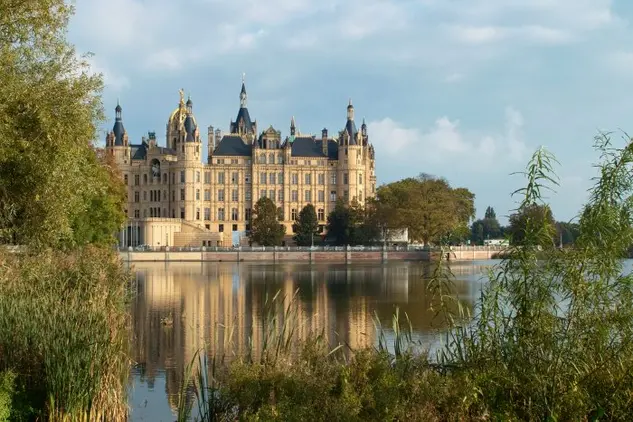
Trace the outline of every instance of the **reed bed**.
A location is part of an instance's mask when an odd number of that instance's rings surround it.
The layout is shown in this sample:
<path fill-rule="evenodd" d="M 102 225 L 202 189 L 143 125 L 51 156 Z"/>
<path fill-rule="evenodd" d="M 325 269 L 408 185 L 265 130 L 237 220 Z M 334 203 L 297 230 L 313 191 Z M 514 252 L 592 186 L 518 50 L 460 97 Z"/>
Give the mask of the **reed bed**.
<path fill-rule="evenodd" d="M 47 251 L 34 256 L 0 252 L 0 372 L 15 374 L 11 384 L 11 420 L 85 421 L 122 421 L 127 419 L 127 382 L 130 365 L 129 351 L 128 274 L 110 251 L 89 247 L 81 251 L 66 253 Z"/>

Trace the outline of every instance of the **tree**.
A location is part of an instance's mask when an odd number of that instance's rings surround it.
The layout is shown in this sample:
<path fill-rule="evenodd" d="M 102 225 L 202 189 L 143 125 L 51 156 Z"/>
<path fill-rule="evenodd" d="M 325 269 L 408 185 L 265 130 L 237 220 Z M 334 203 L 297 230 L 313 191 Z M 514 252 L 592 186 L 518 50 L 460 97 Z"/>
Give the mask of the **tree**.
<path fill-rule="evenodd" d="M 312 204 L 308 204 L 300 211 L 298 221 L 293 224 L 293 230 L 295 233 L 294 239 L 298 246 L 309 246 L 313 244 L 314 237 L 318 235 L 318 221 L 316 211 Z"/>
<path fill-rule="evenodd" d="M 328 238 L 332 239 L 336 245 L 345 245 L 349 244 L 350 236 L 350 214 L 349 210 L 342 199 L 338 199 L 334 209 L 328 216 L 327 221 L 327 234 Z"/>
<path fill-rule="evenodd" d="M 471 225 L 471 241 L 476 244 L 483 244 L 485 239 L 497 239 L 503 237 L 503 231 L 496 217 L 496 213 L 492 207 L 488 206 L 485 212 L 485 215 L 483 219 L 477 220 Z"/>
<path fill-rule="evenodd" d="M 579 230 L 580 228 L 578 223 L 564 222 L 556 222 L 556 229 L 557 235 L 556 244 L 560 246 L 564 246 L 574 244 L 576 240 L 580 234 Z"/>
<path fill-rule="evenodd" d="M 409 178 L 382 186 L 377 191 L 377 214 L 379 218 L 379 224 L 384 227 L 395 229 L 408 228 L 410 240 L 428 243 L 433 242 L 437 243 L 445 239 L 456 236 L 460 237 L 467 231 L 469 223 L 474 214 L 474 194 L 464 188 L 453 189 L 446 180 L 423 174 L 417 178 Z"/>
<path fill-rule="evenodd" d="M 279 217 L 277 208 L 274 203 L 270 198 L 262 197 L 257 202 L 253 210 L 253 216 L 250 240 L 262 246 L 277 246 L 281 245 L 285 234 L 285 226 L 277 221 Z"/>
<path fill-rule="evenodd" d="M 555 221 L 551 210 L 548 205 L 528 204 L 519 209 L 518 212 L 510 216 L 509 221 L 508 232 L 510 236 L 512 245 L 520 245 L 525 241 L 526 233 L 536 232 L 537 227 L 539 236 L 538 242 L 543 246 L 553 244 L 556 234 L 556 230 Z"/>
<path fill-rule="evenodd" d="M 101 76 L 91 74 L 86 58 L 79 58 L 65 37 L 67 22 L 74 9 L 62 0 L 16 2 L 1 0 L 0 8 L 0 96 L 0 242 L 46 247 L 73 247 L 95 238 L 78 227 L 84 227 L 89 218 L 80 214 L 90 212 L 102 215 L 95 207 L 110 207 L 105 192 L 117 190 L 116 182 L 104 172 L 96 169 L 96 160 L 92 142 L 97 136 L 97 128 L 103 117 L 100 93 L 102 86 Z"/>

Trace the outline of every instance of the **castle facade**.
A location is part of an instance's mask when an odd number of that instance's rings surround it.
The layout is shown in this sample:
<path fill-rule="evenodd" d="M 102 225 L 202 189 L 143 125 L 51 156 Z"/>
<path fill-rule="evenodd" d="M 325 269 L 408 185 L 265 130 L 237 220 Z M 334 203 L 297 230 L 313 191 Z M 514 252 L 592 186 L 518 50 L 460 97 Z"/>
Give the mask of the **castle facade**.
<path fill-rule="evenodd" d="M 119 235 L 120 246 L 149 245 L 153 247 L 172 246 L 229 246 L 244 244 L 249 231 L 254 205 L 262 196 L 272 199 L 280 210 L 288 241 L 293 237 L 292 225 L 305 205 L 311 203 L 316 208 L 321 232 L 325 227 L 327 217 L 340 197 L 347 203 L 354 201 L 364 204 L 366 199 L 374 195 L 376 183 L 374 149 L 369 140 L 365 121 L 357 131 L 353 104 L 349 101 L 345 126 L 334 137 L 324 128 L 320 136 L 302 134 L 297 131 L 294 116 L 291 121 L 289 135 L 282 139 L 282 133 L 271 126 L 258 133 L 257 122 L 250 118 L 245 85 L 242 81 L 239 110 L 227 133 L 209 126 L 207 130 L 208 144 L 207 163 L 203 162 L 203 148 L 200 128 L 193 112 L 193 104 L 190 98 L 186 101 L 182 90 L 177 108 L 170 114 L 166 127 L 166 146 L 159 146 L 153 131 L 138 144 L 132 144 L 124 127 L 121 106 L 116 104 L 114 129 L 106 135 L 106 151 L 114 157 L 127 188 L 127 226 Z"/>

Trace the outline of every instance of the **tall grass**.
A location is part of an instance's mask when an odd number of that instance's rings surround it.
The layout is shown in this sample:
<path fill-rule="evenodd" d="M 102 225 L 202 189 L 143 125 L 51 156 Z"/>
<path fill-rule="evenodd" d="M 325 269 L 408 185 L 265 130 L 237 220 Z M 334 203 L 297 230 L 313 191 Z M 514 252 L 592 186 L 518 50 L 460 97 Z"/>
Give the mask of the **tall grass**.
<path fill-rule="evenodd" d="M 12 412 L 21 413 L 17 420 L 39 418 L 55 421 L 122 420 L 127 419 L 127 379 L 130 365 L 129 354 L 129 314 L 127 310 L 127 285 L 128 275 L 110 252 L 99 249 L 87 248 L 76 253 L 44 252 L 34 256 L 0 252 L 0 371 L 9 370 L 16 375 Z"/>
<path fill-rule="evenodd" d="M 451 288 L 454 278 L 445 262 L 439 262 L 428 288 L 436 300 L 433 309 L 449 326 L 435 361 L 415 349 L 410 321 L 397 310 L 392 321 L 393 341 L 389 341 L 384 329 L 377 320 L 378 342 L 375 348 L 353 351 L 349 358 L 343 347 L 326 344 L 318 333 L 295 353 L 291 347 L 295 324 L 300 324 L 287 306 L 283 318 L 269 315 L 261 360 L 239 360 L 230 365 L 212 365 L 211 377 L 204 375 L 208 368 L 204 360 L 199 361 L 195 391 L 207 390 L 205 413 L 199 412 L 199 420 L 342 420 L 351 421 L 384 420 L 629 420 L 633 412 L 633 275 L 624 273 L 622 258 L 633 243 L 633 143 L 627 138 L 624 146 L 614 147 L 608 134 L 597 136 L 595 145 L 601 156 L 594 187 L 590 191 L 590 198 L 579 214 L 580 235 L 574 248 L 559 250 L 553 241 L 551 229 L 546 222 L 527 218 L 520 246 L 514 247 L 489 274 L 472 316 L 458 305 L 456 313 Z M 526 187 L 517 191 L 519 212 L 544 203 L 546 192 L 556 189 L 555 158 L 544 149 L 537 150 L 525 170 Z"/>

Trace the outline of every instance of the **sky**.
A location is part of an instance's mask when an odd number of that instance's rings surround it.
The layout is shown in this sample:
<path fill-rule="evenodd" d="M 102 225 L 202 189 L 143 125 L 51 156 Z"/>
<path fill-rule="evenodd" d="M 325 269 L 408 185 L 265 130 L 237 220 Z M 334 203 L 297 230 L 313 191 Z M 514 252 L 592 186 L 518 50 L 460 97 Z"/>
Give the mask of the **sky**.
<path fill-rule="evenodd" d="M 287 136 L 292 115 L 300 132 L 320 135 L 325 126 L 334 134 L 344 127 L 348 100 L 352 98 L 357 120 L 366 119 L 369 138 L 376 151 L 376 171 L 379 185 L 424 173 L 444 177 L 455 187 L 466 187 L 476 195 L 477 218 L 482 218 L 487 206 L 493 206 L 502 223 L 517 205 L 518 197 L 510 194 L 525 184 L 520 174 L 534 151 L 543 146 L 556 156 L 559 185 L 547 197 L 557 220 L 573 220 L 587 197 L 599 156 L 592 146 L 595 135 L 608 130 L 619 143 L 626 130 L 633 132 L 633 1 L 627 0 L 183 0 L 84 0 L 76 2 L 76 14 L 70 21 L 69 38 L 80 53 L 89 53 L 92 70 L 103 74 L 105 85 L 103 100 L 108 118 L 102 135 L 112 128 L 117 99 L 123 108 L 124 125 L 134 144 L 150 131 L 156 131 L 159 144 L 164 145 L 166 119 L 177 105 L 181 88 L 192 98 L 194 113 L 204 135 L 209 124 L 226 131 L 238 112 L 241 81 L 245 73 L 249 112 L 262 131 L 271 125 Z"/>

